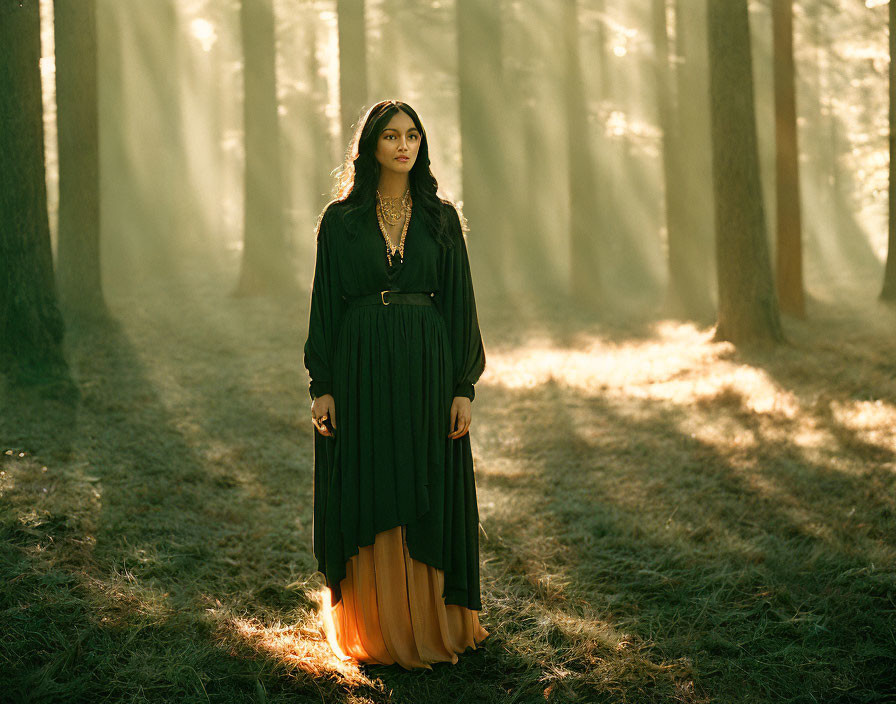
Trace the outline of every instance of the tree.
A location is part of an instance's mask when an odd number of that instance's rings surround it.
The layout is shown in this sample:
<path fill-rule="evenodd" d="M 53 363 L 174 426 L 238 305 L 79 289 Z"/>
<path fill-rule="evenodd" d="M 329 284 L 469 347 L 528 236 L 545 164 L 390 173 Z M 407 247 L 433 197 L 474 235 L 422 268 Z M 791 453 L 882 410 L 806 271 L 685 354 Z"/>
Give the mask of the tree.
<path fill-rule="evenodd" d="M 793 11 L 792 0 L 772 0 L 774 85 L 776 126 L 776 221 L 777 225 L 776 272 L 777 287 L 781 307 L 785 312 L 801 317 L 805 316 L 804 290 L 803 286 L 799 170 L 797 140 L 794 58 L 793 53 Z"/>
<path fill-rule="evenodd" d="M 53 269 L 45 177 L 41 86 L 39 65 L 40 53 L 40 26 L 37 0 L 0 3 L 0 93 L 4 96 L 0 103 L 0 260 L 0 369 L 14 387 L 50 383 L 71 384 L 62 349 L 64 326 L 58 307 Z"/>
<path fill-rule="evenodd" d="M 56 75 L 56 91 L 59 159 L 59 214 L 57 260 L 57 279 L 61 304 L 66 309 L 80 314 L 103 315 L 106 311 L 101 280 L 100 257 L 100 206 L 98 113 L 96 0 L 54 0 Z"/>
<path fill-rule="evenodd" d="M 712 267 L 712 202 L 703 195 L 711 190 L 711 163 L 709 137 L 705 32 L 699 30 L 706 23 L 705 6 L 681 0 L 674 0 L 675 22 L 674 73 L 670 68 L 666 3 L 661 0 L 654 0 L 653 15 L 655 45 L 657 49 L 656 70 L 659 115 L 663 138 L 663 163 L 666 191 L 669 284 L 667 291 L 667 306 L 674 314 L 697 320 L 711 319 L 715 312 L 710 290 Z"/>
<path fill-rule="evenodd" d="M 890 55 L 889 76 L 889 185 L 888 189 L 889 207 L 888 240 L 888 251 L 882 290 L 880 295 L 881 299 L 888 301 L 896 301 L 896 2 L 890 1 L 889 6 L 889 51 Z"/>
<path fill-rule="evenodd" d="M 326 110 L 328 99 L 328 89 L 327 80 L 319 59 L 317 49 L 321 32 L 316 22 L 306 23 L 305 42 L 308 48 L 306 70 L 306 75 L 310 77 L 307 92 L 302 96 L 303 102 L 301 111 L 302 119 L 307 131 L 305 154 L 308 159 L 312 174 L 311 178 L 315 185 L 312 212 L 316 215 L 332 199 L 333 181 L 331 176 L 333 147 Z M 348 138 L 339 141 L 340 157 L 344 158 L 348 143 Z"/>
<path fill-rule="evenodd" d="M 770 264 L 759 169 L 747 0 L 710 0 L 708 7 L 711 118 L 718 288 L 719 302 L 715 338 L 738 344 L 763 341 L 778 342 L 784 339 Z"/>
<path fill-rule="evenodd" d="M 188 71 L 185 62 L 183 27 L 179 12 L 180 0 L 165 0 L 152 9 L 158 13 L 158 28 L 152 45 L 158 63 L 152 67 L 153 81 L 159 96 L 163 130 L 161 136 L 164 141 L 166 156 L 164 170 L 167 176 L 167 198 L 170 204 L 172 226 L 170 231 L 173 235 L 172 260 L 176 266 L 185 250 L 177 248 L 186 245 L 197 245 L 201 242 L 202 227 L 196 195 L 189 171 L 189 152 L 192 145 L 188 143 L 187 116 L 183 77 Z"/>
<path fill-rule="evenodd" d="M 364 0 L 337 0 L 337 10 L 340 74 L 340 101 L 342 121 L 343 144 L 347 144 L 353 133 L 352 127 L 362 115 L 367 102 L 367 76 L 365 6 Z"/>
<path fill-rule="evenodd" d="M 276 88 L 274 18 L 272 0 L 242 0 L 240 16 L 244 58 L 245 203 L 244 222 L 244 244 L 241 270 L 236 295 L 250 295 L 287 291 L 293 283 L 286 253 L 282 207 L 283 176 L 280 160 L 280 137 Z"/>
<path fill-rule="evenodd" d="M 461 142 L 461 167 L 464 213 L 471 223 L 472 230 L 483 235 L 470 238 L 471 260 L 478 263 L 490 276 L 478 278 L 477 290 L 482 289 L 484 296 L 504 289 L 503 253 L 507 245 L 504 219 L 497 204 L 502 202 L 506 181 L 502 150 L 495 146 L 494 138 L 501 130 L 501 115 L 504 103 L 502 95 L 502 68 L 501 3 L 497 1 L 456 0 L 457 24 L 459 103 Z"/>
<path fill-rule="evenodd" d="M 503 17 L 507 40 L 504 49 L 504 81 L 514 89 L 506 91 L 506 107 L 499 137 L 507 140 L 504 152 L 508 172 L 517 176 L 509 180 L 503 201 L 505 213 L 514 243 L 505 262 L 511 272 L 508 281 L 510 295 L 524 299 L 535 297 L 545 301 L 569 295 L 569 268 L 564 257 L 558 259 L 553 237 L 544 236 L 556 226 L 557 198 L 567 196 L 565 180 L 556 178 L 566 167 L 565 162 L 558 160 L 554 132 L 544 128 L 555 117 L 563 119 L 565 111 L 560 101 L 560 90 L 556 90 L 557 101 L 547 98 L 561 82 L 565 70 L 563 53 L 547 51 L 563 28 L 563 18 L 556 12 L 552 0 L 536 0 L 528 3 L 509 3 Z"/>
<path fill-rule="evenodd" d="M 683 181 L 679 143 L 679 128 L 672 90 L 668 40 L 666 0 L 652 0 L 652 29 L 654 49 L 654 73 L 657 98 L 657 114 L 661 135 L 662 166 L 664 183 L 664 201 L 668 248 L 669 283 L 668 292 L 670 308 L 684 312 L 684 299 L 687 293 L 688 275 L 685 249 L 688 233 L 683 229 L 682 212 L 687 203 L 680 192 Z"/>
<path fill-rule="evenodd" d="M 573 297 L 582 301 L 596 302 L 601 295 L 601 279 L 598 254 L 601 243 L 598 211 L 596 207 L 597 185 L 590 146 L 588 115 L 580 58 L 577 0 L 564 0 L 564 29 L 566 91 L 567 151 L 569 166 L 571 292 Z"/>

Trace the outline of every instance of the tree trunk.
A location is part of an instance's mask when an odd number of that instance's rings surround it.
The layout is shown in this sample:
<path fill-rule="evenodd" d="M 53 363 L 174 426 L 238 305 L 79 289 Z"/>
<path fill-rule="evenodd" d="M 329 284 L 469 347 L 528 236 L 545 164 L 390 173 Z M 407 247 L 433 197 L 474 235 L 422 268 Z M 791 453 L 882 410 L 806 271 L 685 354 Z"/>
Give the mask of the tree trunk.
<path fill-rule="evenodd" d="M 684 210 L 690 202 L 686 199 L 685 188 L 689 174 L 682 167 L 681 135 L 675 98 L 672 91 L 672 74 L 669 63 L 669 53 L 666 0 L 652 0 L 652 30 L 654 46 L 654 73 L 657 95 L 657 116 L 662 135 L 661 144 L 664 183 L 669 281 L 667 296 L 668 308 L 675 314 L 687 317 L 697 316 L 693 274 L 694 262 L 689 256 L 689 240 L 694 240 L 694 234 L 686 229 Z M 681 29 L 681 19 L 677 17 L 676 30 Z M 678 102 L 686 98 L 678 95 Z"/>
<path fill-rule="evenodd" d="M 881 299 L 888 301 L 896 301 L 896 2 L 889 2 L 889 51 L 890 55 L 889 76 L 889 186 L 888 190 L 889 206 L 888 241 L 888 251 L 882 290 L 880 295 Z"/>
<path fill-rule="evenodd" d="M 670 68 L 666 0 L 651 0 L 652 34 L 654 49 L 654 76 L 657 99 L 657 120 L 661 133 L 661 147 L 664 188 L 664 206 L 667 237 L 669 277 L 668 296 L 671 310 L 684 313 L 683 294 L 687 286 L 686 260 L 682 249 L 688 235 L 683 229 L 680 214 L 684 199 L 680 189 L 682 182 L 678 136 L 679 132 L 675 102 L 672 92 Z"/>
<path fill-rule="evenodd" d="M 763 202 L 760 181 L 747 4 L 747 0 L 710 0 L 708 8 L 713 175 L 715 201 L 717 268 L 719 299 L 716 339 L 732 341 L 736 344 L 767 341 L 776 343 L 784 339 L 769 258 Z"/>
<path fill-rule="evenodd" d="M 566 54 L 566 91 L 567 152 L 569 171 L 571 294 L 574 298 L 587 305 L 595 305 L 601 300 L 602 290 L 598 253 L 601 249 L 601 231 L 599 225 L 599 213 L 595 205 L 598 191 L 590 144 L 587 104 L 580 60 L 577 0 L 563 0 L 564 24 L 563 31 Z"/>
<path fill-rule="evenodd" d="M 504 77 L 515 89 L 508 92 L 508 113 L 515 113 L 510 138 L 526 148 L 510 147 L 510 173 L 519 174 L 512 186 L 507 208 L 514 234 L 514 281 L 524 283 L 526 290 L 525 300 L 533 297 L 551 300 L 569 295 L 569 265 L 565 257 L 558 257 L 553 237 L 563 233 L 551 232 L 556 226 L 558 197 L 566 197 L 566 184 L 555 176 L 566 168 L 556 160 L 556 148 L 552 134 L 545 130 L 545 93 L 550 91 L 564 75 L 563 57 L 544 50 L 547 38 L 556 36 L 562 28 L 562 18 L 558 18 L 552 4 L 554 0 L 536 0 L 514 6 L 505 22 L 514 25 L 508 33 L 507 64 Z"/>
<path fill-rule="evenodd" d="M 504 292 L 503 252 L 506 246 L 505 220 L 497 204 L 502 202 L 506 178 L 501 149 L 495 147 L 495 135 L 500 132 L 503 107 L 501 9 L 499 1 L 459 0 L 456 1 L 463 203 L 464 213 L 472 228 L 469 245 L 472 264 L 489 275 L 479 277 L 477 287 L 486 296 Z"/>
<path fill-rule="evenodd" d="M 0 3 L 0 115 L 0 274 L 0 370 L 14 387 L 41 384 L 59 384 L 71 388 L 69 372 L 62 352 L 64 325 L 58 308 L 53 269 L 46 190 L 40 68 L 40 26 L 37 0 Z"/>
<path fill-rule="evenodd" d="M 106 311 L 101 280 L 100 255 L 100 219 L 96 1 L 92 0 L 54 0 L 56 81 L 59 163 L 59 215 L 57 261 L 57 277 L 61 306 L 79 315 L 102 316 Z"/>
<path fill-rule="evenodd" d="M 661 100 L 668 102 L 668 118 L 662 118 L 663 107 L 661 103 L 661 123 L 663 127 L 664 168 L 668 199 L 667 208 L 669 284 L 667 294 L 667 306 L 672 313 L 694 320 L 709 321 L 716 314 L 710 290 L 713 263 L 712 204 L 705 194 L 711 191 L 711 165 L 707 95 L 708 91 L 705 36 L 700 27 L 705 25 L 705 6 L 698 7 L 689 1 L 675 0 L 675 70 L 673 76 L 666 62 L 657 65 L 660 70 L 657 79 Z M 655 1 L 655 34 L 659 42 L 668 41 L 665 14 L 659 14 L 664 4 Z M 664 60 L 668 62 L 668 48 L 660 51 Z M 677 99 L 672 99 L 672 85 Z"/>
<path fill-rule="evenodd" d="M 793 13 L 792 0 L 773 0 L 772 9 L 774 57 L 774 82 L 776 129 L 776 175 L 777 263 L 776 272 L 777 288 L 782 311 L 799 317 L 805 317 L 804 288 L 803 289 L 800 195 L 796 116 L 795 75 L 793 48 Z"/>
<path fill-rule="evenodd" d="M 405 80 L 408 69 L 405 39 L 402 35 L 409 25 L 406 9 L 408 0 L 380 0 L 380 21 L 379 30 L 383 38 L 389 36 L 388 40 L 373 43 L 378 52 L 377 60 L 372 75 L 371 83 L 378 88 L 379 94 L 376 100 L 389 99 L 404 100 L 407 84 Z M 391 28 L 403 28 L 396 32 Z"/>
<path fill-rule="evenodd" d="M 162 63 L 156 69 L 159 93 L 162 100 L 163 134 L 167 157 L 166 171 L 169 175 L 168 189 L 171 206 L 172 237 L 173 270 L 185 258 L 195 254 L 195 247 L 201 244 L 202 228 L 195 190 L 189 172 L 189 150 L 196 147 L 188 143 L 185 104 L 183 93 L 185 67 L 182 27 L 178 9 L 179 0 L 166 0 L 161 5 L 159 45 Z M 166 68 L 172 75 L 166 75 Z"/>
<path fill-rule="evenodd" d="M 317 48 L 319 39 L 317 22 L 309 22 L 306 29 L 306 43 L 309 48 L 306 74 L 311 77 L 310 88 L 304 107 L 310 141 L 308 152 L 315 185 L 315 199 L 312 205 L 312 212 L 315 217 L 332 198 L 333 194 L 334 181 L 330 174 L 333 167 L 333 146 L 326 115 L 327 95 L 328 90 L 327 81 L 318 58 Z M 347 139 L 339 144 L 340 163 L 349 144 Z"/>
<path fill-rule="evenodd" d="M 363 115 L 367 105 L 367 75 L 365 5 L 364 0 L 337 0 L 337 11 L 340 73 L 340 101 L 342 121 L 342 143 L 347 145 L 353 133 L 353 129 Z"/>
<path fill-rule="evenodd" d="M 283 292 L 293 287 L 283 230 L 282 196 L 283 182 L 280 160 L 280 138 L 276 89 L 274 20 L 272 0 L 243 0 L 240 15 L 244 55 L 245 208 L 244 221 L 244 244 L 240 278 L 235 294 L 239 296 Z"/>

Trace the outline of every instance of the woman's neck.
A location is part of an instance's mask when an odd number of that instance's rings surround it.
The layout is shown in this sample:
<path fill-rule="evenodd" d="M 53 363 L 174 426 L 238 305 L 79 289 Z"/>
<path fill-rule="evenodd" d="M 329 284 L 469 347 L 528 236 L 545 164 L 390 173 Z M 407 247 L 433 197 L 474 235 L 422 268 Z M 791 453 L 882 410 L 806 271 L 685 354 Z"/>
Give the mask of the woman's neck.
<path fill-rule="evenodd" d="M 409 180 L 407 174 L 400 174 L 393 172 L 381 170 L 378 186 L 378 191 L 382 196 L 391 197 L 399 197 L 403 195 L 407 189 Z"/>

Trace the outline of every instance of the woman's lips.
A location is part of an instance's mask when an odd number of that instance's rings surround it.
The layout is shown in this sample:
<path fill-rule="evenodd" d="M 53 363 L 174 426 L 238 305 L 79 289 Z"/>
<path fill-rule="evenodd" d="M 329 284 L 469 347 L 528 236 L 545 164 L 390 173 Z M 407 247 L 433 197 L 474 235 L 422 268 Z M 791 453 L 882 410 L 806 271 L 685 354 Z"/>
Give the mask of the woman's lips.
<path fill-rule="evenodd" d="M 400 156 L 395 158 L 397 159 L 395 160 L 404 161 L 409 161 L 409 157 L 404 157 Z"/>

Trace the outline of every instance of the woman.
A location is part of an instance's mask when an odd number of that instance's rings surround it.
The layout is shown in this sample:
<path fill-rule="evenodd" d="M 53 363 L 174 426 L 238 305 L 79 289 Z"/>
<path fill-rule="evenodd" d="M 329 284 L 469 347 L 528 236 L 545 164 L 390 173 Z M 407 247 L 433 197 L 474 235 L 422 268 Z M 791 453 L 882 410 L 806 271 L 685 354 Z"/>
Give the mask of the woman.
<path fill-rule="evenodd" d="M 363 662 L 430 668 L 433 661 L 457 662 L 457 655 L 489 635 L 479 622 L 478 516 L 469 431 L 474 385 L 486 367 L 462 225 L 454 205 L 437 197 L 437 182 L 431 172 L 426 133 L 413 108 L 392 99 L 372 106 L 357 130 L 337 187 L 337 198 L 324 209 L 317 226 L 317 252 L 304 361 L 310 376 L 311 411 L 314 428 L 314 554 L 327 581 L 337 649 Z"/>

